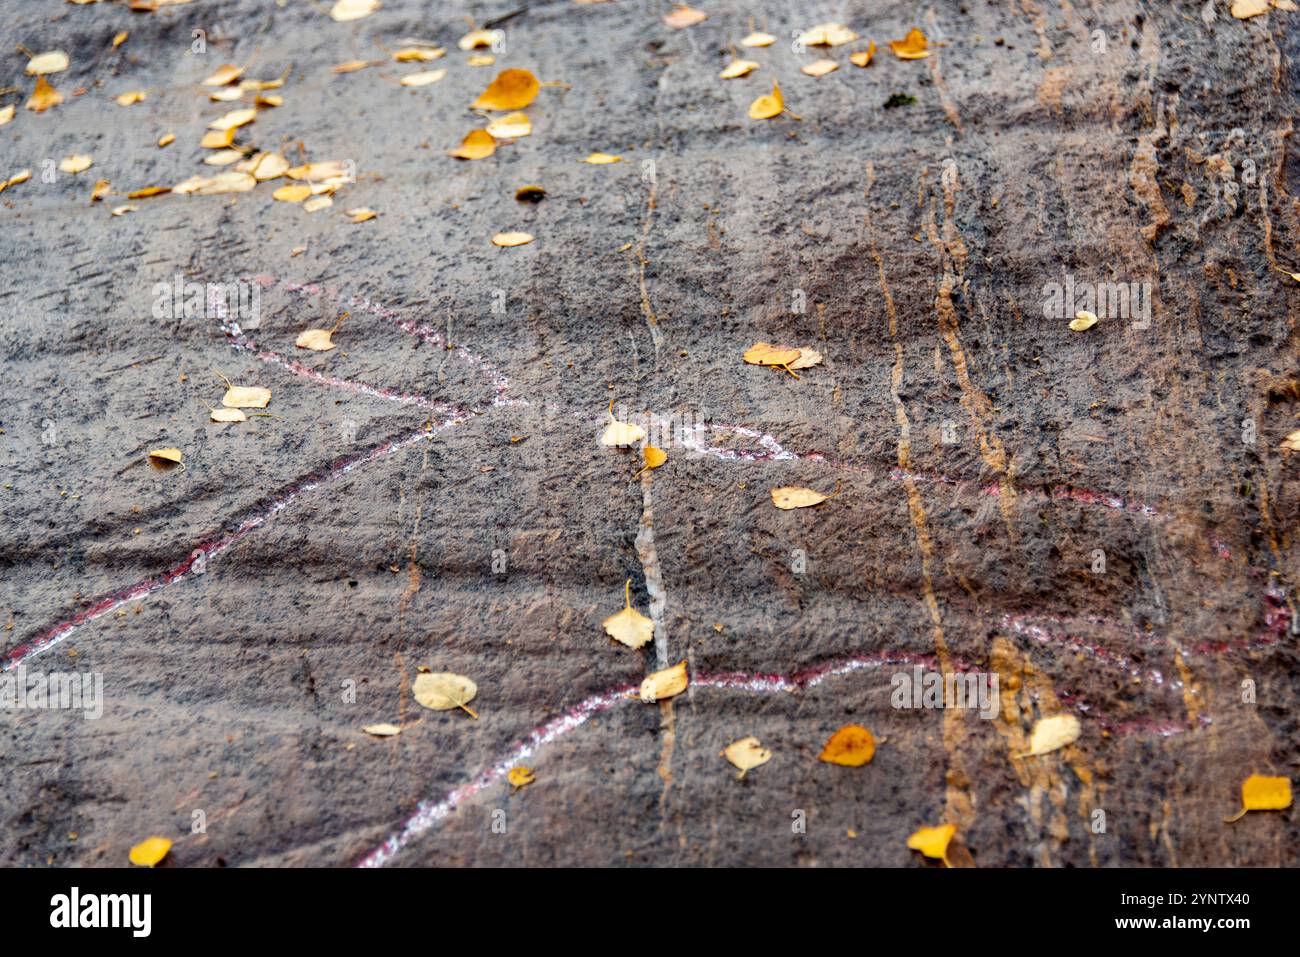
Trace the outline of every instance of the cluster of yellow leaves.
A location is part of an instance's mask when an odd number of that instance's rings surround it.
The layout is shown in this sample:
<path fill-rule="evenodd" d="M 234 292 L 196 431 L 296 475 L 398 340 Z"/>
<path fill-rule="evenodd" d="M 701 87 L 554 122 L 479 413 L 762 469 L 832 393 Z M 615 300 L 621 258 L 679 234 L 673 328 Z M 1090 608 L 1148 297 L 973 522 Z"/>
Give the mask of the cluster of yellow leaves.
<path fill-rule="evenodd" d="M 226 377 L 217 373 L 227 387 L 222 397 L 220 408 L 210 408 L 210 421 L 225 423 L 235 423 L 247 421 L 247 416 L 243 409 L 264 409 L 268 406 L 272 396 L 271 390 L 263 387 L 249 386 L 236 386 Z"/>

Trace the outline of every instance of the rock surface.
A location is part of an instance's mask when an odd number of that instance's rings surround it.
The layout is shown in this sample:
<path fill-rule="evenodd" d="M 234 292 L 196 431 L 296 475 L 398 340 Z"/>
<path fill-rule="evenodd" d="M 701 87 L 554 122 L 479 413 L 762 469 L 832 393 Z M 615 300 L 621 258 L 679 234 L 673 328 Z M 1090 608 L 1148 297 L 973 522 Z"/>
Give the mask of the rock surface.
<path fill-rule="evenodd" d="M 39 115 L 22 107 L 34 83 L 6 53 L 18 116 L 0 130 L 0 177 L 30 167 L 33 178 L 0 194 L 0 448 L 4 457 L 0 600 L 10 666 L 103 674 L 103 717 L 58 710 L 0 711 L 0 862 L 117 865 L 145 835 L 172 836 L 174 865 L 922 865 L 904 841 L 918 827 L 951 821 L 978 866 L 1275 865 L 1296 862 L 1300 833 L 1294 812 L 1257 813 L 1228 825 L 1247 774 L 1297 775 L 1296 460 L 1279 446 L 1300 413 L 1296 342 L 1300 225 L 1293 142 L 1298 13 L 1232 20 L 1224 3 L 848 4 L 839 15 L 880 50 L 864 70 L 846 52 L 792 49 L 789 4 L 716 1 L 697 27 L 669 29 L 665 2 L 428 4 L 390 0 L 369 18 L 335 24 L 317 3 L 201 2 L 133 14 L 123 5 L 21 1 L 0 13 L 13 42 L 70 53 L 71 68 L 50 78 L 66 102 Z M 302 160 L 351 160 L 357 177 L 318 213 L 270 199 L 281 179 L 236 196 L 169 195 L 88 203 L 96 178 L 120 192 L 213 174 L 197 144 L 207 122 L 235 105 L 209 102 L 200 80 L 226 61 L 286 84 L 237 139 Z M 477 162 L 444 155 L 481 121 L 465 107 L 502 66 L 552 80 L 528 109 L 534 133 Z M 892 707 L 891 679 L 915 666 L 998 676 L 1000 713 Z M 639 455 L 597 443 L 611 398 L 616 408 L 696 426 L 666 439 L 667 464 L 633 481 Z M 157 300 L 175 281 L 256 287 L 260 314 L 167 317 Z M 1076 334 L 1050 284 L 1135 284 L 1133 308 Z M 418 667 L 472 676 L 477 716 L 421 709 L 409 692 Z M 225 388 L 214 372 L 274 392 L 267 416 L 228 426 L 207 421 Z M 655 642 L 633 652 L 602 633 L 630 578 L 633 605 L 656 620 Z M 1020 759 L 1035 719 L 1064 711 L 1082 718 L 1078 744 L 1044 757 Z M 884 739 L 865 768 L 819 763 L 825 738 L 852 722 Z M 816 348 L 826 361 L 795 376 L 740 361 L 757 340 Z M 685 659 L 693 685 L 673 701 L 646 706 L 627 694 L 652 670 Z M 455 39 L 514 11 L 493 67 L 471 67 Z M 752 734 L 775 755 L 738 782 L 721 749 Z M 814 509 L 775 510 L 768 490 L 786 484 L 838 493 Z M 409 36 L 448 47 L 440 63 L 394 64 L 383 54 Z M 777 78 L 792 116 L 755 122 L 745 110 Z M 347 313 L 328 354 L 294 349 L 296 335 Z M 905 63 L 885 45 L 919 25 L 934 55 Z M 181 448 L 186 468 L 161 473 L 142 461 L 160 445 Z M 400 75 L 444 65 L 448 76 L 429 87 L 401 88 Z M 716 76 L 737 51 L 763 65 L 738 81 Z M 86 173 L 40 175 L 73 152 L 94 156 Z M 489 239 L 504 229 L 534 233 L 531 245 L 500 250 Z M 537 782 L 515 791 L 503 776 L 516 763 L 534 769 Z M 798 67 L 825 54 L 841 68 L 815 80 Z M 752 28 L 781 38 L 765 50 L 737 46 Z M 398 722 L 402 735 L 376 740 L 360 727 Z M 608 167 L 580 162 L 596 149 L 623 156 Z M 332 66 L 367 57 L 380 65 L 341 75 Z M 536 183 L 546 199 L 521 204 L 515 189 Z M 113 95 L 147 89 L 145 102 L 120 108 Z M 380 214 L 354 226 L 343 212 L 357 206 Z"/>

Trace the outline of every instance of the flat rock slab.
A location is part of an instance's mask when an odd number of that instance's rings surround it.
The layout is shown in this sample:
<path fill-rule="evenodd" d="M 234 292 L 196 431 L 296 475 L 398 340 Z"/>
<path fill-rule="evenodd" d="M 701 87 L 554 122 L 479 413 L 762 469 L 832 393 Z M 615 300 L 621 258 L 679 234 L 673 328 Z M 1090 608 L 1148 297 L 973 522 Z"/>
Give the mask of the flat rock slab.
<path fill-rule="evenodd" d="M 702 24 L 672 30 L 664 2 L 438 5 L 390 0 L 365 20 L 335 24 L 318 5 L 242 1 L 131 12 L 122 4 L 19 3 L 2 14 L 14 43 L 69 52 L 70 69 L 49 77 L 66 101 L 40 114 L 22 108 L 34 83 L 11 52 L 0 175 L 33 174 L 0 194 L 0 452 L 4 462 L 0 597 L 9 674 L 101 674 L 103 716 L 53 708 L 0 710 L 0 862 L 116 866 L 148 834 L 172 837 L 174 865 L 917 865 L 908 834 L 947 821 L 978 866 L 1277 865 L 1296 861 L 1300 827 L 1293 812 L 1254 813 L 1227 825 L 1248 774 L 1297 775 L 1296 468 L 1282 440 L 1297 427 L 1297 240 L 1294 67 L 1300 13 L 1232 20 L 1226 5 L 849 5 L 842 14 L 863 40 L 827 51 L 795 49 L 789 4 L 709 1 Z M 344 160 L 356 177 L 317 213 L 270 198 L 280 179 L 236 195 L 124 195 L 214 172 L 197 145 L 208 122 L 240 104 L 210 102 L 200 80 L 227 61 L 285 85 L 235 141 L 304 161 Z M 528 110 L 533 134 L 469 163 L 444 154 L 486 121 L 466 108 L 501 67 L 526 67 L 547 83 Z M 919 669 L 999 682 L 991 710 L 898 706 L 895 676 Z M 473 677 L 476 714 L 422 709 L 409 689 L 420 667 Z M 668 463 L 635 479 L 640 454 L 599 445 L 612 399 L 616 415 L 649 423 Z M 208 421 L 226 386 L 218 376 L 273 390 L 267 415 L 229 426 Z M 869 726 L 881 744 L 865 768 L 819 762 L 828 735 L 848 722 Z M 656 621 L 655 641 L 633 652 L 603 634 L 630 578 L 632 604 Z M 1062 712 L 1082 719 L 1079 742 L 1044 757 L 1022 759 L 1035 720 Z M 793 375 L 740 360 L 756 341 L 815 348 L 825 361 Z M 672 702 L 642 704 L 632 692 L 649 672 L 684 659 L 692 685 Z M 493 66 L 471 67 L 456 38 L 510 14 Z M 753 734 L 774 756 L 739 780 L 721 749 Z M 434 64 L 396 64 L 385 56 L 410 36 L 448 47 Z M 776 510 L 768 490 L 791 484 L 835 495 L 810 509 Z M 917 25 L 931 38 L 929 59 L 899 61 L 886 46 Z M 777 79 L 789 113 L 766 122 L 745 112 Z M 295 349 L 301 331 L 336 325 L 333 352 Z M 155 447 L 179 447 L 185 468 L 161 472 L 143 461 Z M 742 80 L 717 78 L 737 50 L 762 65 Z M 445 79 L 403 88 L 404 73 L 446 66 Z M 798 69 L 825 54 L 841 68 L 818 79 Z M 763 50 L 737 46 L 752 28 L 781 38 Z M 870 37 L 880 49 L 866 69 L 847 60 Z M 531 245 L 496 248 L 500 231 L 533 233 Z M 1085 333 L 1067 327 L 1079 307 L 1102 317 Z M 93 155 L 83 174 L 56 171 L 69 154 Z M 537 775 L 521 790 L 504 779 L 515 764 Z M 376 721 L 402 725 L 396 738 L 361 733 Z M 527 183 L 546 188 L 540 203 L 515 200 Z M 362 57 L 379 63 L 342 75 L 332 67 Z M 623 157 L 609 166 L 581 162 L 595 150 Z M 112 97 L 137 88 L 147 99 L 123 108 Z M 95 179 L 115 192 L 92 205 Z"/>

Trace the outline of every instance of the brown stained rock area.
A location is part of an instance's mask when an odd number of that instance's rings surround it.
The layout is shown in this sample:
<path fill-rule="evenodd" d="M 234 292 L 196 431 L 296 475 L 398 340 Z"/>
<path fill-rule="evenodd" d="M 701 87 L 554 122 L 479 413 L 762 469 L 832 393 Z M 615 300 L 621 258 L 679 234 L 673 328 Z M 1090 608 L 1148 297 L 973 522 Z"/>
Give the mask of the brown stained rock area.
<path fill-rule="evenodd" d="M 554 82 L 529 109 L 534 135 L 469 164 L 442 154 L 479 121 L 464 108 L 492 77 L 453 50 L 469 16 L 484 24 L 517 8 L 504 3 L 445 10 L 394 0 L 359 22 L 336 25 L 313 5 L 197 4 L 152 13 L 28 1 L 4 10 L 8 36 L 71 55 L 62 105 L 0 127 L 0 175 L 31 167 L 34 178 L 0 195 L 0 450 L 5 464 L 0 603 L 8 652 L 260 517 L 205 567 L 85 623 L 25 666 L 103 673 L 106 713 L 95 722 L 64 711 L 0 711 L 0 860 L 9 865 L 116 864 L 147 834 L 173 837 L 176 865 L 350 864 L 362 860 L 416 811 L 497 770 L 394 855 L 396 865 L 920 865 L 904 841 L 918 827 L 952 821 L 979 866 L 1293 865 L 1300 839 L 1294 811 L 1253 814 L 1226 826 L 1248 773 L 1296 775 L 1295 464 L 1278 446 L 1300 414 L 1295 332 L 1300 225 L 1292 131 L 1297 15 L 1278 11 L 1243 23 L 1193 4 L 848 4 L 840 17 L 880 47 L 872 64 L 810 79 L 788 42 L 751 52 L 762 68 L 725 84 L 716 76 L 749 26 L 789 37 L 788 4 L 708 3 L 708 21 L 682 31 L 662 25 L 667 3 L 538 4 L 505 23 L 508 65 Z M 208 173 L 195 146 L 207 121 L 232 107 L 208 102 L 197 84 L 220 63 L 254 61 L 249 74 L 270 79 L 291 65 L 282 108 L 262 111 L 242 142 L 306 144 L 310 160 L 354 159 L 360 179 L 315 215 L 269 198 L 275 182 L 236 197 L 155 196 L 119 219 L 87 201 L 95 177 L 122 191 Z M 324 383 L 234 348 L 217 319 L 154 319 L 154 286 L 177 276 L 205 283 L 264 276 L 258 344 L 334 381 Z M 585 701 L 684 658 L 698 682 L 669 706 L 621 701 L 528 754 L 537 782 L 515 792 L 500 766 L 529 734 Z M 890 676 L 916 662 L 999 674 L 1000 716 L 892 708 Z M 669 444 L 667 465 L 632 483 L 637 457 L 596 443 L 608 401 L 707 423 L 702 444 Z M 1150 323 L 1108 315 L 1085 334 L 1044 313 L 1048 289 L 1069 275 L 1078 283 L 1151 283 Z M 337 76 L 330 68 L 405 35 L 435 39 L 452 49 L 440 84 L 401 90 L 396 64 Z M 640 611 L 662 584 L 661 640 L 631 653 L 602 633 L 629 576 Z M 474 677 L 478 718 L 416 706 L 408 688 L 420 665 Z M 273 390 L 272 417 L 223 428 L 206 420 L 223 387 L 211 370 Z M 1065 709 L 1084 721 L 1079 743 L 1047 757 L 1015 761 L 1036 718 Z M 817 762 L 827 736 L 853 721 L 883 742 L 863 769 Z M 758 340 L 815 347 L 826 360 L 798 377 L 740 361 Z M 740 781 L 718 752 L 752 734 L 775 755 Z M 814 509 L 774 510 L 767 490 L 784 484 L 840 493 Z M 294 350 L 295 335 L 350 310 L 329 354 Z M 745 118 L 775 76 L 798 120 Z M 931 36 L 929 60 L 899 62 L 885 45 L 918 25 Z M 79 152 L 96 157 L 89 173 L 41 181 L 42 162 Z M 164 444 L 182 448 L 187 468 L 163 474 L 133 461 Z M 649 500 L 658 576 L 649 589 L 637 538 Z M 352 459 L 448 417 L 456 423 L 387 455 Z M 489 238 L 508 229 L 535 234 L 532 245 L 498 250 Z M 873 665 L 813 682 L 808 676 L 855 657 Z M 798 689 L 759 693 L 763 675 L 795 677 Z M 362 724 L 404 723 L 400 737 L 369 739 Z M 137 87 L 150 98 L 123 109 L 110 96 Z M 210 31 L 208 54 L 188 53 L 194 27 Z M 579 162 L 594 149 L 624 156 L 609 167 Z M 538 205 L 513 198 L 530 182 L 548 191 Z M 342 211 L 363 205 L 381 215 L 353 226 Z"/>

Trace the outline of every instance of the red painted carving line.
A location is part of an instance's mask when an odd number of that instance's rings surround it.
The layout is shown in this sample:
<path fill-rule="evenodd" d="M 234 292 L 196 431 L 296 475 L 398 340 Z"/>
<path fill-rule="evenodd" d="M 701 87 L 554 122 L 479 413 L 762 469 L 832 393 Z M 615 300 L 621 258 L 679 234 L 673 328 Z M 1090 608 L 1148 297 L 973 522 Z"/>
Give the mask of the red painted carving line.
<path fill-rule="evenodd" d="M 388 388 L 326 375 L 296 360 L 292 360 L 272 351 L 262 349 L 246 337 L 236 324 L 223 323 L 221 327 L 236 349 L 248 352 L 261 361 L 278 366 L 295 375 L 309 379 L 320 384 L 405 405 L 412 405 L 435 412 L 445 412 L 453 407 L 446 404 L 418 394 L 398 392 Z"/>
<path fill-rule="evenodd" d="M 395 832 L 357 863 L 357 867 L 381 867 L 391 863 L 406 846 L 445 819 L 461 805 L 505 778 L 509 771 L 592 718 L 619 705 L 638 700 L 638 685 L 624 684 L 590 696 L 566 712 L 534 729 L 525 739 L 467 783 L 452 790 L 438 800 L 424 800 Z M 881 653 L 871 656 L 860 656 L 824 663 L 793 675 L 728 673 L 692 676 L 690 688 L 761 694 L 784 694 L 815 687 L 826 680 L 869 668 L 919 664 L 933 668 L 935 659 L 929 655 L 909 653 Z M 1167 736 L 1188 730 L 1185 723 L 1166 720 L 1139 719 L 1116 724 L 1068 692 L 1061 693 L 1062 702 L 1068 698 L 1078 710 L 1083 711 L 1112 733 L 1135 734 L 1146 732 Z M 962 671 L 974 670 L 967 662 L 956 663 Z"/>
<path fill-rule="evenodd" d="M 200 561 L 205 565 L 272 519 L 303 496 L 350 473 L 359 467 L 387 457 L 424 439 L 468 420 L 472 417 L 469 412 L 458 411 L 436 424 L 420 428 L 333 463 L 324 469 L 299 479 L 279 491 L 269 502 L 245 520 L 232 532 L 203 540 L 194 546 L 187 558 L 156 576 L 142 580 L 99 597 L 89 606 L 69 619 L 50 625 L 0 659 L 0 671 L 7 671 L 61 642 L 81 627 L 131 602 L 139 600 L 184 579 Z"/>
<path fill-rule="evenodd" d="M 288 292 L 305 296 L 323 295 L 339 306 L 366 311 L 390 323 L 403 332 L 413 335 L 436 348 L 450 351 L 478 371 L 492 387 L 494 392 L 493 406 L 528 406 L 528 400 L 511 398 L 508 394 L 510 382 L 507 376 L 486 359 L 463 346 L 450 346 L 444 336 L 433 327 L 403 318 L 395 311 L 365 297 L 346 294 L 334 286 L 322 287 L 316 284 L 302 284 L 268 275 L 250 277 L 267 289 L 277 284 Z"/>

